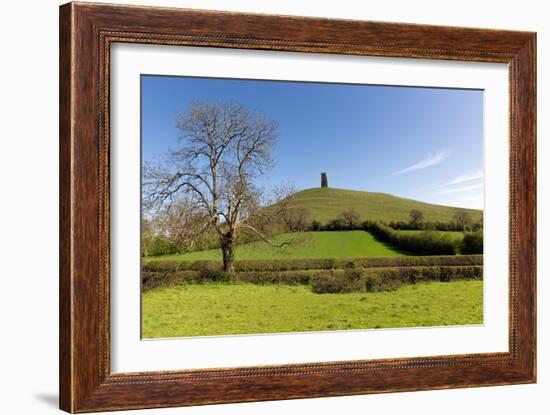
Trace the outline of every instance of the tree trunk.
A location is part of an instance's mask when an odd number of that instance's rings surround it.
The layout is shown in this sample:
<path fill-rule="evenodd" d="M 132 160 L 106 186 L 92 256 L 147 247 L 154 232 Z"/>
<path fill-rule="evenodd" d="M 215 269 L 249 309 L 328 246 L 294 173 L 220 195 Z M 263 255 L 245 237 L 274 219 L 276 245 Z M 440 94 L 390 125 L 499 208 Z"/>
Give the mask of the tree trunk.
<path fill-rule="evenodd" d="M 221 245 L 223 257 L 223 268 L 225 272 L 234 272 L 234 236 L 232 232 L 228 232 L 221 237 Z"/>

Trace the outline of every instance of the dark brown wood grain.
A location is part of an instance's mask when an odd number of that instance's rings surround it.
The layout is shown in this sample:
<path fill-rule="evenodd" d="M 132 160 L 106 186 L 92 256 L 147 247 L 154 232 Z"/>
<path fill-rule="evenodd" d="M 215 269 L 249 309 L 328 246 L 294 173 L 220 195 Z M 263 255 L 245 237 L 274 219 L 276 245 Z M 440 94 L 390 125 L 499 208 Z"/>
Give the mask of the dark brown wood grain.
<path fill-rule="evenodd" d="M 67 412 L 77 412 L 314 397 L 534 382 L 536 377 L 535 288 L 536 250 L 536 84 L 536 37 L 534 33 L 357 21 L 228 13 L 159 8 L 70 3 L 60 8 L 60 407 Z M 509 63 L 510 73 L 510 349 L 507 353 L 303 364 L 276 366 L 119 374 L 110 372 L 109 331 L 109 73 L 110 45 L 116 42 L 142 43 L 418 58 Z"/>
<path fill-rule="evenodd" d="M 59 129 L 60 134 L 59 179 L 60 196 L 59 203 L 59 214 L 60 218 L 59 227 L 60 252 L 59 263 L 60 274 L 59 295 L 59 314 L 60 330 L 59 347 L 60 351 L 59 372 L 61 376 L 59 401 L 60 407 L 66 410 L 72 410 L 72 383 L 73 385 L 71 362 L 72 351 L 71 342 L 72 335 L 71 304 L 72 293 L 71 284 L 71 240 L 70 236 L 71 214 L 71 149 L 72 133 L 71 126 L 72 114 L 71 107 L 72 97 L 71 78 L 72 80 L 71 65 L 72 43 L 71 39 L 72 27 L 70 15 L 70 8 L 64 6 L 60 11 L 60 31 L 59 74 L 60 78 L 59 93 L 60 110 Z"/>

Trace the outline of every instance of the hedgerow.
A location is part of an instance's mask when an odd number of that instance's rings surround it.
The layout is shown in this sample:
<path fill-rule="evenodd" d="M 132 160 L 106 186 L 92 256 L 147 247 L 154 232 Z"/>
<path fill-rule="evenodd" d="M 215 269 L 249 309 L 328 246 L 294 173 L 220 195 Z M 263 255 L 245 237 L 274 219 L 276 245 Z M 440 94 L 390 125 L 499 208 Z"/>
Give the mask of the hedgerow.
<path fill-rule="evenodd" d="M 237 260 L 234 265 L 236 272 L 255 271 L 291 271 L 321 269 L 340 269 L 351 266 L 364 268 L 381 267 L 424 266 L 432 266 L 437 265 L 448 266 L 483 265 L 483 255 L 450 255 L 448 256 L 410 256 L 375 258 L 359 258 L 297 259 L 275 260 Z M 205 269 L 222 270 L 222 261 L 208 260 L 189 261 L 173 260 L 145 260 L 143 266 L 143 270 L 150 272 L 173 271 L 199 271 Z"/>
<path fill-rule="evenodd" d="M 425 221 L 414 223 L 403 221 L 391 221 L 386 225 L 395 230 L 428 230 L 451 231 L 464 231 L 465 226 L 461 224 L 454 221 L 445 222 L 437 221 Z M 469 226 L 468 226 L 471 230 L 476 231 L 482 228 L 482 222 L 476 222 Z"/>
<path fill-rule="evenodd" d="M 446 282 L 461 279 L 482 279 L 482 265 L 469 265 L 467 266 L 413 266 L 370 268 L 358 268 L 351 266 L 340 269 L 327 269 L 288 271 L 246 271 L 231 273 L 225 273 L 220 270 L 205 269 L 198 271 L 187 270 L 183 271 L 148 271 L 142 273 L 142 288 L 147 290 L 164 286 L 171 286 L 183 283 L 230 282 L 244 282 L 261 284 L 311 285 L 313 291 L 317 293 L 332 293 L 361 291 L 370 292 L 391 290 L 408 283 L 412 284 L 422 281 L 441 281 Z"/>
<path fill-rule="evenodd" d="M 475 232 L 466 232 L 462 241 L 460 248 L 461 254 L 479 254 L 483 253 L 483 230 L 479 230 Z"/>
<path fill-rule="evenodd" d="M 436 281 L 447 282 L 456 280 L 473 279 L 482 279 L 483 275 L 483 271 L 482 266 L 463 266 L 447 267 L 434 266 L 430 267 L 411 267 L 389 268 L 353 269 L 353 273 L 348 270 L 334 270 L 323 273 L 311 279 L 312 290 L 317 293 L 330 293 L 353 292 L 360 291 L 369 292 L 388 291 L 393 290 L 405 284 L 413 284 L 423 281 Z"/>
<path fill-rule="evenodd" d="M 381 223 L 373 222 L 366 225 L 369 231 L 373 233 L 376 238 L 382 241 L 398 247 L 402 250 L 420 255 L 454 255 L 459 252 L 460 242 L 454 239 L 448 234 L 432 231 L 424 231 L 417 233 L 406 233 L 395 230 Z"/>

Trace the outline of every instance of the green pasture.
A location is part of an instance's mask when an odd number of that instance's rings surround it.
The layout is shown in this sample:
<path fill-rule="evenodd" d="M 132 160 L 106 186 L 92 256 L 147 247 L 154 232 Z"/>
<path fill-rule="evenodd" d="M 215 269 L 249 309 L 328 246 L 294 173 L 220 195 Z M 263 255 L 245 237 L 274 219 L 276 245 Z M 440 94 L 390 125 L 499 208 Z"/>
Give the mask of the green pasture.
<path fill-rule="evenodd" d="M 444 283 L 436 282 L 407 285 L 390 292 L 333 294 L 314 294 L 308 286 L 236 284 L 185 284 L 173 287 L 160 288 L 143 293 L 142 302 L 142 336 L 146 338 L 293 332 L 358 329 L 481 324 L 483 320 L 482 304 L 483 282 L 473 280 Z"/>
<path fill-rule="evenodd" d="M 294 244 L 280 248 L 276 248 L 263 241 L 253 242 L 237 246 L 235 258 L 239 260 L 286 259 L 321 258 L 335 258 L 348 257 L 352 258 L 363 257 L 386 257 L 401 256 L 406 254 L 386 244 L 379 242 L 368 232 L 357 230 L 359 231 L 309 232 L 298 235 L 289 233 L 276 236 L 273 242 L 277 244 L 296 238 L 300 238 Z M 212 249 L 211 250 L 199 251 L 156 257 L 156 259 L 179 260 L 222 260 L 221 249 Z"/>

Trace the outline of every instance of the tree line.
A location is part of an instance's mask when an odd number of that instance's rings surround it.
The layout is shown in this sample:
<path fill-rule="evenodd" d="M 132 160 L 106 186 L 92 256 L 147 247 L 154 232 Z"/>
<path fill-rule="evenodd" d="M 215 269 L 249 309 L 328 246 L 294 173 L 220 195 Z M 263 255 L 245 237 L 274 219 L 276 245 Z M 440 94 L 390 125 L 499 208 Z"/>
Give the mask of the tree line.
<path fill-rule="evenodd" d="M 417 210 L 411 210 L 409 222 L 391 222 L 387 223 L 379 221 L 362 220 L 361 215 L 354 209 L 345 209 L 335 218 L 324 224 L 311 219 L 308 209 L 301 207 L 293 207 L 282 210 L 270 224 L 266 234 L 273 235 L 282 233 L 293 232 L 297 234 L 308 231 L 313 232 L 363 230 L 373 233 L 378 239 L 396 246 L 403 250 L 422 255 L 452 255 L 456 253 L 469 254 L 483 253 L 483 222 L 473 222 L 468 212 L 458 211 L 450 222 L 434 222 L 424 221 L 422 212 Z M 143 235 L 143 256 L 152 256 L 181 253 L 189 251 L 185 244 L 181 244 L 177 239 L 144 230 Z M 220 249 L 220 243 L 214 232 L 205 232 L 200 238 L 196 238 L 193 250 Z M 458 231 L 466 233 L 462 242 L 457 241 L 449 236 L 435 231 Z M 256 234 L 240 234 L 239 244 L 261 240 Z M 416 234 L 398 232 L 404 230 L 412 230 L 423 231 Z M 299 243 L 298 236 L 293 243 Z"/>
<path fill-rule="evenodd" d="M 335 218 L 330 220 L 325 223 L 310 219 L 309 210 L 299 207 L 287 212 L 285 221 L 288 231 L 299 229 L 309 231 L 331 231 L 354 230 L 361 230 L 368 226 L 371 221 L 364 220 L 358 211 L 352 208 L 345 209 Z M 428 230 L 474 232 L 483 228 L 483 220 L 475 222 L 467 211 L 457 211 L 451 220 L 446 222 L 442 221 L 426 221 L 423 214 L 420 210 L 414 209 L 409 212 L 409 221 L 389 221 L 391 222 L 377 221 L 395 230 Z"/>

